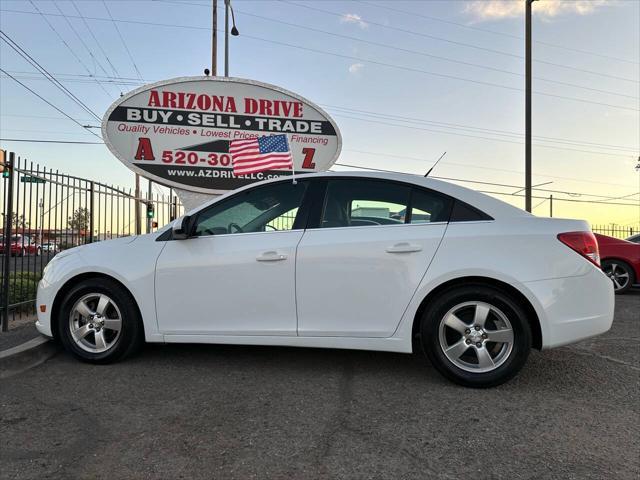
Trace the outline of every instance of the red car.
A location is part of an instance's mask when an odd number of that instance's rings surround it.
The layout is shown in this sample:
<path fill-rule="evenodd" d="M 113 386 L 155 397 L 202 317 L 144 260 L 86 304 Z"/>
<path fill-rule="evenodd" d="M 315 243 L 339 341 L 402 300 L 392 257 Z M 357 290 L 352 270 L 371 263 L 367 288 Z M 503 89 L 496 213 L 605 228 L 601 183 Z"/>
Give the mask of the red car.
<path fill-rule="evenodd" d="M 601 260 L 601 265 L 604 272 L 612 279 L 616 293 L 623 293 L 629 290 L 632 286 L 640 281 L 640 244 L 635 243 L 598 234 L 595 235 L 598 241 Z"/>
<path fill-rule="evenodd" d="M 10 251 L 11 256 L 40 255 L 41 253 L 41 248 L 31 236 L 18 234 L 11 236 Z M 2 242 L 0 244 L 0 253 L 4 253 L 4 238 L 2 238 Z"/>

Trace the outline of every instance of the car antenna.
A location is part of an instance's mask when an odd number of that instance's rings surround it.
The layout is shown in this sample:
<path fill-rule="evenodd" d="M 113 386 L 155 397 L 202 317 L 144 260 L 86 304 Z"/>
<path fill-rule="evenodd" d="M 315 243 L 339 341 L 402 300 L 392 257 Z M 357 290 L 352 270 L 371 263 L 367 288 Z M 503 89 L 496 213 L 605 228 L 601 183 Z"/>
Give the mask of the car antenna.
<path fill-rule="evenodd" d="M 444 151 L 443 153 L 434 164 L 428 171 L 424 176 L 424 177 L 428 177 L 429 175 L 437 165 L 440 161 L 446 154 L 448 152 Z"/>

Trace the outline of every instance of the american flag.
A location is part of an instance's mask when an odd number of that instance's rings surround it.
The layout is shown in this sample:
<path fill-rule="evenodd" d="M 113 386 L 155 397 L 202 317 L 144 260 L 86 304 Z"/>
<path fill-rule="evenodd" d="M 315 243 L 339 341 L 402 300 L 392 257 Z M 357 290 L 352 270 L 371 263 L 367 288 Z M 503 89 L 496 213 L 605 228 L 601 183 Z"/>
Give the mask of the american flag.
<path fill-rule="evenodd" d="M 287 136 L 283 134 L 282 135 L 262 136 L 262 137 L 245 140 L 231 140 L 229 147 L 229 152 L 232 157 L 233 170 L 235 175 L 241 175 L 250 174 L 272 169 L 293 169 L 293 165 L 292 156 L 289 148 Z"/>

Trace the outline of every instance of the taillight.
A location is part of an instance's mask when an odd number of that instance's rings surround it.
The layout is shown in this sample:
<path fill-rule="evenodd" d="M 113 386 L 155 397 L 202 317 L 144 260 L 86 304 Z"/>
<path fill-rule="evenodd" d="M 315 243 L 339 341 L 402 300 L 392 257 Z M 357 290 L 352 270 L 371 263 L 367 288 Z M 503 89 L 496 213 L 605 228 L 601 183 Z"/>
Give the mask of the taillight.
<path fill-rule="evenodd" d="M 600 258 L 598 242 L 594 234 L 591 232 L 584 231 L 586 232 L 570 232 L 558 234 L 557 238 L 563 243 L 599 267 L 600 267 Z"/>

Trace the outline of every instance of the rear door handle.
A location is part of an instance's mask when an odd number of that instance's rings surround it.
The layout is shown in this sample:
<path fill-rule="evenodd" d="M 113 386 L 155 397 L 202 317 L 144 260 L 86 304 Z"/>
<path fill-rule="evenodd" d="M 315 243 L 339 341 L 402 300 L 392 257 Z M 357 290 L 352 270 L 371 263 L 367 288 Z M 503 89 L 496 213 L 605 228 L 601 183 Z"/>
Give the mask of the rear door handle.
<path fill-rule="evenodd" d="M 413 244 L 406 242 L 400 242 L 386 248 L 386 253 L 405 253 L 418 252 L 422 250 L 422 245 Z"/>
<path fill-rule="evenodd" d="M 287 259 L 287 255 L 279 253 L 275 251 L 267 251 L 257 256 L 256 259 L 257 261 L 266 262 L 278 261 L 282 261 Z"/>

